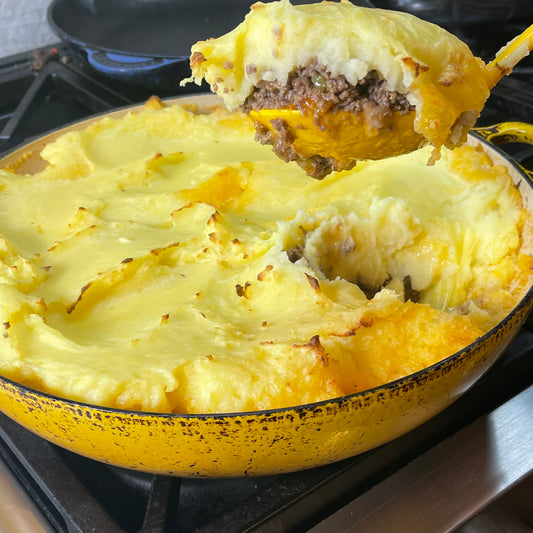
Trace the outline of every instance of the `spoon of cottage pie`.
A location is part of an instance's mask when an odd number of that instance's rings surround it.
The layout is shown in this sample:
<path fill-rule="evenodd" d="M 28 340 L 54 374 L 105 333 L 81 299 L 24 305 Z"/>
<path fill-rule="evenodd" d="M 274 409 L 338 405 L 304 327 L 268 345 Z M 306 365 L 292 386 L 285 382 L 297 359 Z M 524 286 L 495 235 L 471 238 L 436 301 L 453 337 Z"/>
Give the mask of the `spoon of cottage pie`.
<path fill-rule="evenodd" d="M 296 161 L 310 176 L 320 179 L 332 172 L 351 169 L 357 161 L 381 159 L 411 152 L 429 143 L 435 147 L 428 164 L 438 160 L 442 146 L 452 148 L 466 140 L 468 132 L 478 118 L 492 87 L 529 53 L 533 46 L 533 26 L 501 50 L 489 65 L 474 56 L 465 43 L 442 28 L 407 13 L 356 6 L 347 1 L 293 5 L 287 0 L 254 4 L 242 23 L 230 32 L 218 38 L 198 42 L 192 47 L 190 61 L 193 76 L 181 83 L 206 81 L 229 109 L 242 109 L 254 121 L 257 141 L 273 146 L 273 151 L 284 161 Z"/>

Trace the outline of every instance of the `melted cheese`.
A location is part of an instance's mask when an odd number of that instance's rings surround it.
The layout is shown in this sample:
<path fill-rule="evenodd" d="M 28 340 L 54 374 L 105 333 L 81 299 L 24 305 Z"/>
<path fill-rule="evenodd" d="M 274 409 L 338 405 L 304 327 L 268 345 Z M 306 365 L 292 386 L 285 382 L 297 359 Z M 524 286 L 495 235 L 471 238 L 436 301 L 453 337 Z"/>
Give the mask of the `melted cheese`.
<path fill-rule="evenodd" d="M 426 167 L 427 150 L 390 160 L 362 163 L 353 171 L 340 173 L 320 181 L 310 180 L 296 165 L 282 163 L 265 147 L 253 141 L 252 125 L 245 116 L 220 109 L 210 114 L 196 114 L 181 107 L 152 104 L 121 119 L 103 118 L 83 131 L 66 133 L 41 152 L 48 166 L 34 175 L 19 175 L 7 170 L 0 171 L 0 325 L 0 372 L 5 376 L 56 395 L 106 406 L 166 412 L 220 412 L 264 409 L 312 402 L 376 386 L 428 366 L 466 346 L 500 320 L 516 304 L 530 282 L 531 258 L 522 251 L 526 215 L 519 195 L 504 168 L 493 166 L 483 151 L 467 147 L 447 152 L 435 167 Z M 420 302 L 407 301 L 403 283 L 407 276 Z"/>

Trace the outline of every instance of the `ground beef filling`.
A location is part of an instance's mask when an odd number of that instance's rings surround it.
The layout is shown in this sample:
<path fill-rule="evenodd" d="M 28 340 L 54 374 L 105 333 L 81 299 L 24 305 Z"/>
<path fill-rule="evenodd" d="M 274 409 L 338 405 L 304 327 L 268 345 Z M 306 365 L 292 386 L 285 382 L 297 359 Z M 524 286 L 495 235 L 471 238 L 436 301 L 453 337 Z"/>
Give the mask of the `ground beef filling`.
<path fill-rule="evenodd" d="M 253 109 L 276 109 L 291 108 L 306 112 L 312 106 L 317 118 L 326 111 L 358 112 L 364 110 L 367 117 L 372 117 L 373 124 L 379 128 L 383 117 L 395 111 L 405 113 L 414 109 L 404 95 L 389 89 L 387 83 L 377 71 L 371 71 L 355 85 L 351 85 L 343 75 L 333 76 L 322 66 L 313 63 L 307 66 L 299 68 L 290 75 L 286 84 L 263 81 L 259 82 L 242 106 L 243 111 L 248 112 Z M 294 139 L 283 120 L 271 121 L 275 132 L 258 123 L 256 125 L 256 138 L 260 143 L 272 145 L 276 155 L 285 161 L 295 161 L 311 176 L 321 179 L 333 171 L 347 170 L 355 166 L 355 161 L 338 161 L 318 155 L 305 159 L 295 151 L 292 145 Z"/>

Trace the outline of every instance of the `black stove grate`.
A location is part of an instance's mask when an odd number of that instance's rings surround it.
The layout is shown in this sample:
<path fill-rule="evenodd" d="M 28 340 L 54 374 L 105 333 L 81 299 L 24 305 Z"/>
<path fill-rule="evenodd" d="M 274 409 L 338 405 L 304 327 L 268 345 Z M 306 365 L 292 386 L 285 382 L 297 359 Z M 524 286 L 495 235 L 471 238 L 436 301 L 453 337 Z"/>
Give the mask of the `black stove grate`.
<path fill-rule="evenodd" d="M 40 53 L 14 57 L 0 62 L 0 85 L 2 89 L 0 121 L 0 150 L 5 151 L 29 139 L 66 124 L 106 110 L 131 104 L 131 100 L 89 77 L 59 59 L 61 57 L 57 48 L 45 49 Z M 42 57 L 48 58 L 43 62 Z"/>
<path fill-rule="evenodd" d="M 0 155 L 35 137 L 84 118 L 110 110 L 146 101 L 155 92 L 148 87 L 111 80 L 101 74 L 92 71 L 74 54 L 63 43 L 56 46 L 48 47 L 0 59 L 0 86 L 2 90 L 0 98 Z M 196 91 L 205 90 L 205 87 L 190 86 L 186 90 L 179 88 L 179 77 L 172 82 L 168 82 L 166 90 L 156 93 L 162 99 Z"/>

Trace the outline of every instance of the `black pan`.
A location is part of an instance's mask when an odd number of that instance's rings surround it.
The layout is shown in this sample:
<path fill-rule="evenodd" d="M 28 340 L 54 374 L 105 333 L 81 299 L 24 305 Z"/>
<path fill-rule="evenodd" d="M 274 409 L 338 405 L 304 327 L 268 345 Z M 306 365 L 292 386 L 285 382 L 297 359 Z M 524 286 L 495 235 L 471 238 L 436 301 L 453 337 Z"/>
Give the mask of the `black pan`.
<path fill-rule="evenodd" d="M 78 57 L 102 74 L 128 83 L 157 85 L 164 78 L 176 79 L 188 73 L 188 61 L 191 45 L 197 41 L 224 34 L 241 22 L 254 0 L 55 0 L 49 5 L 47 16 L 49 25 L 60 38 L 71 46 Z"/>

